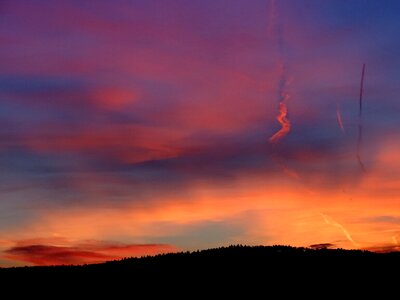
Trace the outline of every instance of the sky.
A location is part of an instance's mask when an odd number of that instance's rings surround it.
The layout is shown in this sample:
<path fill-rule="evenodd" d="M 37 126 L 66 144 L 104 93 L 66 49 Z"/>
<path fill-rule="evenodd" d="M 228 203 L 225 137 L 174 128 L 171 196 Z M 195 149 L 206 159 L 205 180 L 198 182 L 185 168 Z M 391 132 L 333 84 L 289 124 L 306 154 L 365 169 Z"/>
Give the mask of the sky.
<path fill-rule="evenodd" d="M 76 264 L 169 252 L 203 249 L 234 244 L 308 246 L 322 243 L 334 247 L 390 251 L 399 250 L 400 234 L 400 95 L 400 1 L 368 0 L 113 0 L 84 1 L 78 0 L 1 0 L 0 6 L 0 266 Z M 365 68 L 361 112 L 359 107 L 362 64 Z"/>

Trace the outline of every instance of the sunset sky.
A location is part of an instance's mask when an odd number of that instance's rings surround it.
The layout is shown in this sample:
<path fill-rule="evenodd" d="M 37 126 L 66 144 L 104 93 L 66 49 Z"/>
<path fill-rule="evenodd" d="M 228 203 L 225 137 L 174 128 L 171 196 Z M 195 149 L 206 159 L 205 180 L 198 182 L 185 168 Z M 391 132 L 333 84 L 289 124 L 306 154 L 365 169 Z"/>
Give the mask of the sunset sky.
<path fill-rule="evenodd" d="M 97 0 L 0 0 L 0 266 L 71 264 L 98 262 L 122 257 L 201 249 L 235 244 L 264 245 L 281 244 L 299 246 L 328 243 L 335 247 L 388 251 L 400 248 L 400 2 L 394 0 Z M 359 107 L 361 71 L 366 64 L 361 118 Z"/>

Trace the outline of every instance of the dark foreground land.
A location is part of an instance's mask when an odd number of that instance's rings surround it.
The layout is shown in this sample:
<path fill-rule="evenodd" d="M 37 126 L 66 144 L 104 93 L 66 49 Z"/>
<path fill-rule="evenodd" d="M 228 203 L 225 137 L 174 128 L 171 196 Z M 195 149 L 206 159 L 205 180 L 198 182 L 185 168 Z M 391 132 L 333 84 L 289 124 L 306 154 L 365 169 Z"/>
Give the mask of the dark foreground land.
<path fill-rule="evenodd" d="M 101 264 L 77 266 L 31 267 L 0 269 L 1 282 L 39 282 L 44 285 L 53 287 L 59 285 L 72 287 L 83 286 L 92 286 L 97 291 L 108 288 L 140 290 L 144 288 L 149 295 L 154 292 L 181 291 L 189 288 L 194 294 L 216 289 L 232 292 L 241 290 L 267 292 L 275 290 L 282 294 L 302 291 L 315 292 L 321 289 L 330 294 L 349 289 L 365 294 L 370 289 L 378 288 L 385 292 L 390 288 L 398 294 L 400 278 L 400 253 L 396 252 L 381 254 L 358 250 L 324 249 L 317 250 L 284 246 L 276 246 L 266 247 L 233 246 L 224 248 L 213 249 L 189 253 L 168 254 L 141 258 L 130 258 Z"/>

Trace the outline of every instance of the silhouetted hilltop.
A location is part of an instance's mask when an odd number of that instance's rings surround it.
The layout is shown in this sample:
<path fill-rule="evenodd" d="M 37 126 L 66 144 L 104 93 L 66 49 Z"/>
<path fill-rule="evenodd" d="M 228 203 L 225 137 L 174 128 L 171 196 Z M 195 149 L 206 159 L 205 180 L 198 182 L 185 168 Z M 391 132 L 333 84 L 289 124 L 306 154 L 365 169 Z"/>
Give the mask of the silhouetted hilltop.
<path fill-rule="evenodd" d="M 326 285 L 334 284 L 353 285 L 359 281 L 363 284 L 378 280 L 394 280 L 391 271 L 400 268 L 400 253 L 396 252 L 382 254 L 358 250 L 297 248 L 288 246 L 243 246 L 239 245 L 201 251 L 159 255 L 155 256 L 138 258 L 127 258 L 122 260 L 90 265 L 76 266 L 30 267 L 0 269 L 1 279 L 30 280 L 42 280 L 42 282 L 67 282 L 71 285 L 86 283 L 90 281 L 100 284 L 112 285 L 124 282 L 139 288 L 150 283 L 154 286 L 166 285 L 170 286 L 179 285 L 205 287 L 216 286 L 221 287 L 227 284 L 231 287 L 242 287 L 253 286 L 259 288 L 264 285 L 274 288 L 283 286 Z"/>

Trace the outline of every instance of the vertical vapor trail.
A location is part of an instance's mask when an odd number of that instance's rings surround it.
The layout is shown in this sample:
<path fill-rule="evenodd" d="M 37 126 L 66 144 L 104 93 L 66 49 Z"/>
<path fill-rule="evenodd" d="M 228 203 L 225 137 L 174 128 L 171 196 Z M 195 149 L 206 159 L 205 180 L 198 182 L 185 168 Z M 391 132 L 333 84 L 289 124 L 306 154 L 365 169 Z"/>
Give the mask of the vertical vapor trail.
<path fill-rule="evenodd" d="M 324 214 L 320 213 L 321 216 L 326 224 L 339 228 L 343 233 L 347 239 L 348 240 L 356 247 L 359 247 L 359 244 L 355 242 L 350 234 L 344 226 L 339 223 L 335 221 L 330 217 Z"/>
<path fill-rule="evenodd" d="M 287 65 L 285 61 L 285 47 L 282 22 L 279 22 L 277 6 L 276 0 L 269 0 L 267 32 L 268 38 L 276 48 L 278 55 L 278 74 L 279 82 L 277 88 L 277 95 L 279 106 L 279 112 L 276 119 L 282 127 L 268 139 L 271 144 L 278 144 L 280 140 L 290 132 L 291 127 L 291 123 L 288 117 L 288 110 L 286 102 L 291 97 L 287 91 L 289 83 L 287 72 Z M 291 169 L 286 163 L 283 158 L 276 153 L 272 153 L 272 158 L 280 167 L 285 174 L 293 179 L 298 180 L 301 178 L 296 171 Z"/>
<path fill-rule="evenodd" d="M 392 240 L 395 245 L 399 245 L 398 241 L 396 236 L 394 236 L 396 235 L 392 236 Z"/>
<path fill-rule="evenodd" d="M 359 98 L 359 105 L 358 126 L 358 131 L 357 152 L 357 159 L 359 164 L 362 171 L 366 171 L 360 155 L 362 140 L 363 133 L 362 106 L 363 108 L 362 103 L 363 92 L 364 82 L 365 68 L 365 64 L 364 62 L 362 69 Z"/>
<path fill-rule="evenodd" d="M 342 119 L 340 109 L 338 104 L 337 106 L 336 114 L 337 116 L 337 121 L 342 132 L 344 133 L 345 131 Z"/>
<path fill-rule="evenodd" d="M 273 0 L 270 1 L 269 15 L 268 32 L 268 36 L 275 41 L 278 50 L 279 58 L 279 79 L 278 90 L 279 112 L 276 118 L 279 123 L 281 127 L 274 135 L 269 138 L 270 143 L 277 143 L 285 136 L 289 133 L 291 128 L 291 124 L 288 118 L 288 109 L 286 103 L 290 96 L 287 89 L 289 83 L 287 73 L 287 68 L 284 57 L 285 57 L 285 49 L 282 24 L 277 22 L 278 16 L 276 6 L 276 2 Z"/>

